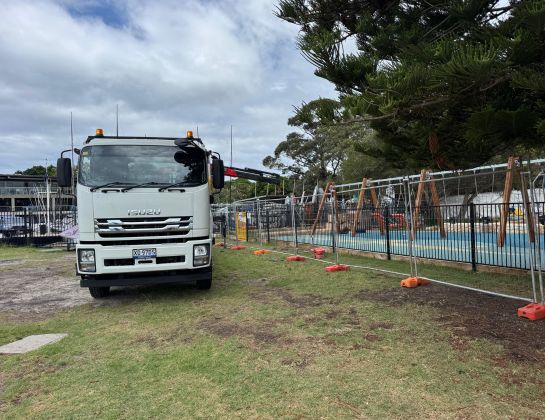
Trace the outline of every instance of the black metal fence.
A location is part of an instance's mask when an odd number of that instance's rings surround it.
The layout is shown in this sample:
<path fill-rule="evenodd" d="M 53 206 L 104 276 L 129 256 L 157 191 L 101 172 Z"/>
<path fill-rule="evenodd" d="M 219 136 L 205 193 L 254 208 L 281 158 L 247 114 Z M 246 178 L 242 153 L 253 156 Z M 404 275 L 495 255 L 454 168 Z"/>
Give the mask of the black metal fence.
<path fill-rule="evenodd" d="M 429 259 L 468 263 L 475 269 L 480 265 L 527 269 L 531 267 L 531 251 L 535 246 L 545 262 L 545 202 L 534 203 L 533 220 L 528 220 L 523 205 L 519 203 L 510 203 L 506 222 L 505 235 L 500 235 L 500 204 L 482 204 L 422 206 L 415 221 L 411 220 L 414 213 L 406 205 L 385 206 L 378 209 L 370 204 L 365 204 L 358 210 L 354 203 L 340 203 L 335 207 L 329 200 L 320 212 L 318 203 L 287 204 L 282 200 L 265 201 L 255 201 L 227 206 L 217 206 L 214 211 L 216 220 L 226 219 L 225 230 L 238 240 L 292 246 L 309 245 L 385 254 L 388 259 L 394 255 L 409 256 L 411 247 L 414 256 Z M 64 245 L 71 247 L 75 241 L 60 235 L 76 225 L 76 207 L 56 207 L 48 211 L 34 207 L 12 208 L 0 207 L 0 243 L 16 245 L 35 245 L 39 246 Z"/>
<path fill-rule="evenodd" d="M 77 225 L 77 216 L 76 207 L 72 206 L 66 206 L 50 209 L 49 211 L 38 207 L 33 207 L 29 206 L 12 209 L 9 207 L 0 207 L 0 244 L 18 245 L 55 246 L 61 245 L 70 248 L 75 244 L 75 240 L 64 237 L 62 233 Z"/>
<path fill-rule="evenodd" d="M 266 243 L 282 247 L 308 245 L 384 254 L 389 260 L 393 255 L 410 256 L 410 246 L 414 257 L 471 264 L 474 271 L 480 265 L 525 269 L 530 269 L 532 249 L 539 246 L 537 251 L 544 255 L 545 231 L 545 202 L 535 203 L 533 223 L 529 225 L 522 203 L 509 204 L 504 236 L 500 232 L 500 204 L 481 204 L 422 206 L 416 219 L 412 220 L 414 212 L 404 205 L 396 206 L 386 206 L 377 210 L 372 204 L 363 205 L 359 211 L 354 203 L 334 206 L 329 201 L 319 213 L 317 204 L 286 204 L 282 201 L 255 201 L 216 208 L 216 215 L 222 215 L 227 221 L 227 229 L 232 238 L 244 241 Z"/>

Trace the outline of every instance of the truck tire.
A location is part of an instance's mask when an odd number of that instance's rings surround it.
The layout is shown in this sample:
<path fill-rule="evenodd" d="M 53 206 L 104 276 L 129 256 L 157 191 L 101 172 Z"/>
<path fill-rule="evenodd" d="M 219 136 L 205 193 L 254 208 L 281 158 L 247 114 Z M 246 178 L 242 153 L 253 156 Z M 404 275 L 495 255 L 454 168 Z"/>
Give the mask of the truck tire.
<path fill-rule="evenodd" d="M 89 291 L 92 297 L 96 299 L 104 298 L 105 297 L 109 296 L 110 292 L 110 287 L 106 286 L 107 287 L 89 287 Z"/>

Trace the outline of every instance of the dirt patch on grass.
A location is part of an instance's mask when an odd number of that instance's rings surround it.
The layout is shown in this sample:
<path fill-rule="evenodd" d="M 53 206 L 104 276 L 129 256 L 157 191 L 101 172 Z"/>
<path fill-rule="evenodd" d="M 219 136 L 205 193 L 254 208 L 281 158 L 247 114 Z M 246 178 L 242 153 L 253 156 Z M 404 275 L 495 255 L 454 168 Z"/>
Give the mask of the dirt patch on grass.
<path fill-rule="evenodd" d="M 4 374 L 1 371 L 0 374 L 0 413 L 2 409 L 2 408 L 7 405 L 7 401 L 5 400 L 3 396 L 5 391 L 5 382 L 6 382 Z"/>
<path fill-rule="evenodd" d="M 60 253 L 53 259 L 30 261 L 20 260 L 13 264 L 6 267 L 0 273 L 0 312 L 10 320 L 17 321 L 40 318 L 58 310 L 83 304 L 92 301 L 86 289 L 80 289 L 74 270 L 74 253 Z"/>
<path fill-rule="evenodd" d="M 217 336 L 225 338 L 236 337 L 251 341 L 255 345 L 260 346 L 267 345 L 278 344 L 282 337 L 281 335 L 273 332 L 272 331 L 274 324 L 270 323 L 262 324 L 254 324 L 244 323 L 236 324 L 222 320 L 207 320 L 200 323 L 199 327 L 204 330 Z"/>
<path fill-rule="evenodd" d="M 20 263 L 23 261 L 20 259 L 6 259 L 4 260 L 0 260 L 0 266 L 1 266 L 15 265 Z"/>
<path fill-rule="evenodd" d="M 282 366 L 286 366 L 293 367 L 298 369 L 302 369 L 306 368 L 309 364 L 310 363 L 308 359 L 305 357 L 299 358 L 301 359 L 286 358 L 281 361 Z"/>
<path fill-rule="evenodd" d="M 375 330 L 380 329 L 389 330 L 393 328 L 393 324 L 389 322 L 379 321 L 374 321 L 368 324 L 370 325 L 368 326 L 370 330 Z"/>
<path fill-rule="evenodd" d="M 453 348 L 463 351 L 469 347 L 468 338 L 486 338 L 498 343 L 504 347 L 508 360 L 519 362 L 545 362 L 545 325 L 539 321 L 534 322 L 517 317 L 517 308 L 524 306 L 524 302 L 482 294 L 455 288 L 432 284 L 430 286 L 413 289 L 396 288 L 377 291 L 371 291 L 363 290 L 356 294 L 356 298 L 366 300 L 381 302 L 394 305 L 406 304 L 429 305 L 441 309 L 441 314 L 437 319 L 440 324 L 450 327 L 454 335 L 451 344 Z"/>
<path fill-rule="evenodd" d="M 286 303 L 291 307 L 299 308 L 316 307 L 334 303 L 334 299 L 327 298 L 312 294 L 295 295 L 285 288 L 277 287 L 267 288 L 252 292 L 250 295 L 253 299 L 265 304 L 269 304 L 276 300 L 276 301 L 280 300 Z"/>

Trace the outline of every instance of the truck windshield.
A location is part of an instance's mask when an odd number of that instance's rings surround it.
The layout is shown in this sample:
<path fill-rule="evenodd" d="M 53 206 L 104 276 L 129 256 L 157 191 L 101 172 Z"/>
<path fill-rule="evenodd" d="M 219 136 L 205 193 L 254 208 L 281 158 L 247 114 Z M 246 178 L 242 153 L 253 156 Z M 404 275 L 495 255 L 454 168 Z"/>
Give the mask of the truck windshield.
<path fill-rule="evenodd" d="M 79 183 L 84 185 L 93 187 L 110 183 L 122 183 L 128 185 L 151 183 L 148 187 L 153 187 L 157 188 L 157 184 L 169 184 L 178 183 L 182 186 L 194 186 L 201 185 L 207 182 L 205 152 L 198 148 L 190 148 L 184 149 L 184 157 L 177 162 L 174 158 L 175 153 L 181 150 L 176 146 L 138 145 L 97 145 L 83 148 L 80 153 L 79 172 Z"/>

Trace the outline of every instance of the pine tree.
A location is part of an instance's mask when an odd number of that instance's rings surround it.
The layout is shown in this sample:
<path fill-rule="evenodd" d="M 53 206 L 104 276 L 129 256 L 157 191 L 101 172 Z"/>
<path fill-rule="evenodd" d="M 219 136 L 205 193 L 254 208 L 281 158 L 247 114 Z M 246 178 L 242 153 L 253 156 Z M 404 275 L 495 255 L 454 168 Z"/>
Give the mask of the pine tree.
<path fill-rule="evenodd" d="M 278 17 L 300 26 L 299 46 L 303 53 L 316 67 L 315 74 L 334 83 L 350 120 L 369 124 L 377 133 L 379 140 L 376 147 L 365 147 L 361 150 L 369 155 L 383 157 L 402 168 L 420 168 L 426 166 L 450 169 L 479 165 L 497 156 L 543 147 L 545 139 L 545 0 L 513 0 L 509 1 L 463 0 L 442 1 L 436 0 L 411 1 L 375 0 L 281 0 L 278 7 Z"/>

